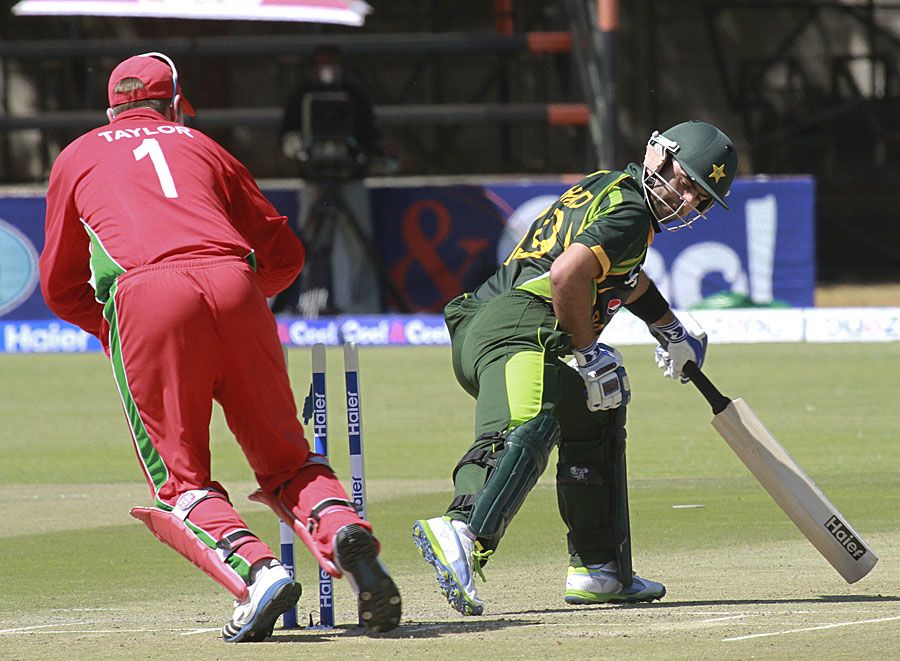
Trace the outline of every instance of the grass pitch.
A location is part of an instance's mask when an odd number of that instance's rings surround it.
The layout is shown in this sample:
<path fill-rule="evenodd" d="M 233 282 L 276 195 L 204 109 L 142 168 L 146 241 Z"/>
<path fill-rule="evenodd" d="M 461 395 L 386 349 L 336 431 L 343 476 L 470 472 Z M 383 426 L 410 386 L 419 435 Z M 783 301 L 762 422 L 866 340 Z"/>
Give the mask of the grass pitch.
<path fill-rule="evenodd" d="M 336 630 L 281 630 L 262 644 L 226 645 L 217 633 L 232 611 L 227 593 L 159 542 L 127 514 L 129 507 L 150 502 L 103 355 L 0 355 L 0 659 L 377 658 L 541 658 L 893 658 L 900 648 L 900 417 L 895 402 L 900 344 L 870 345 L 764 345 L 711 347 L 707 373 L 728 396 L 743 397 L 882 559 L 869 576 L 849 587 L 792 525 L 713 430 L 709 408 L 694 388 L 663 379 L 654 367 L 649 346 L 623 348 L 635 396 L 629 411 L 629 470 L 635 570 L 668 586 L 664 601 L 634 606 L 568 607 L 562 600 L 567 557 L 550 468 L 532 493 L 490 564 L 478 590 L 487 603 L 484 616 L 464 619 L 449 608 L 440 595 L 431 568 L 420 559 L 409 537 L 413 519 L 441 514 L 451 495 L 450 471 L 470 440 L 473 403 L 453 382 L 448 348 L 362 348 L 362 400 L 370 514 L 384 548 L 383 555 L 404 595 L 404 623 L 393 633 L 372 638 L 356 630 L 353 599 L 344 581 L 336 584 Z M 252 527 L 271 544 L 278 545 L 275 516 L 244 497 L 253 490 L 252 477 L 218 410 L 212 424 L 214 471 Z M 329 349 L 330 448 L 340 476 L 348 474 L 340 352 Z M 315 573 L 309 553 L 298 546 L 302 620 L 317 609 Z M 309 385 L 309 352 L 293 349 L 290 358 L 293 385 L 300 401 Z"/>

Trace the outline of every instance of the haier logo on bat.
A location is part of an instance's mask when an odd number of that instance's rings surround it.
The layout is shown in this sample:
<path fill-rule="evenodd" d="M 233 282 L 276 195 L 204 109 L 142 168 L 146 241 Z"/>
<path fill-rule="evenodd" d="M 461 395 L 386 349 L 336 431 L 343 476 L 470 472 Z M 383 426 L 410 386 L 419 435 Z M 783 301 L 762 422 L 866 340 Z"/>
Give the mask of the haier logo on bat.
<path fill-rule="evenodd" d="M 31 296 L 37 286 L 38 280 L 38 254 L 30 240 L 12 225 L 0 219 L 0 316 L 14 309 Z"/>

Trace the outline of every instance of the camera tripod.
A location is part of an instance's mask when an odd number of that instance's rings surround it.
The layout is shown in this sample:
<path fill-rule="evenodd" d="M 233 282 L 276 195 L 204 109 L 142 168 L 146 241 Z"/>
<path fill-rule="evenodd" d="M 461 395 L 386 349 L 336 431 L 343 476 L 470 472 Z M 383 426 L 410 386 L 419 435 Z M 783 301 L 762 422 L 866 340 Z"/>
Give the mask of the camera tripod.
<path fill-rule="evenodd" d="M 340 312 L 329 294 L 332 288 L 333 276 L 331 269 L 331 252 L 337 229 L 343 226 L 358 244 L 377 274 L 380 284 L 392 300 L 393 304 L 402 312 L 408 311 L 405 299 L 392 280 L 372 238 L 365 233 L 342 195 L 341 187 L 345 180 L 338 178 L 319 178 L 314 181 L 318 192 L 300 232 L 307 249 L 307 264 L 300 276 L 297 310 L 305 316 L 332 315 Z"/>

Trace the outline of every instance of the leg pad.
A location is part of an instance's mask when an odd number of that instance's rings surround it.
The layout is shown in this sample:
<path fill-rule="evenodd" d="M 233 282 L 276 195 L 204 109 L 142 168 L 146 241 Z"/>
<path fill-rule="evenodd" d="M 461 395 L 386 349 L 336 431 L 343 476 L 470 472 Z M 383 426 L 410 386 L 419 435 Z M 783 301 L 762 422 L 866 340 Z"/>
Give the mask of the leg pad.
<path fill-rule="evenodd" d="M 279 518 L 292 528 L 295 534 L 304 542 L 318 562 L 323 571 L 335 578 L 341 578 L 342 574 L 334 562 L 325 556 L 308 528 L 297 519 L 279 498 L 260 490 L 256 491 L 249 496 L 249 500 L 264 504 L 274 511 Z"/>
<path fill-rule="evenodd" d="M 556 419 L 549 415 L 541 414 L 511 430 L 483 489 L 477 496 L 468 523 L 470 528 L 486 547 L 491 549 L 496 547 L 506 528 L 545 469 L 552 449 L 559 439 L 560 430 Z"/>
<path fill-rule="evenodd" d="M 189 529 L 181 518 L 167 511 L 156 508 L 133 508 L 129 514 L 145 524 L 155 537 L 189 560 L 208 575 L 226 588 L 237 598 L 243 601 L 247 596 L 247 586 L 241 577 L 224 562 L 217 551 L 208 547 Z"/>

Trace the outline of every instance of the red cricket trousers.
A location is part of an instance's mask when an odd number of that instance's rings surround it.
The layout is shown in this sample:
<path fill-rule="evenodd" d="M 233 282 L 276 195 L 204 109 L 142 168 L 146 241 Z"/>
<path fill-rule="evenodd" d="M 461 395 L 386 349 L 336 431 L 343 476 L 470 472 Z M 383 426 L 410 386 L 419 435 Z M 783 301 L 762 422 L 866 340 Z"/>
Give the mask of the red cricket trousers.
<path fill-rule="evenodd" d="M 290 481 L 289 492 L 295 500 L 287 505 L 301 516 L 307 516 L 314 505 L 328 498 L 348 499 L 342 485 L 326 466 L 306 464 L 310 450 L 299 421 L 275 322 L 250 266 L 239 257 L 212 257 L 166 262 L 130 270 L 119 278 L 105 314 L 110 323 L 110 357 L 137 453 L 156 500 L 170 506 L 187 490 L 212 488 L 227 495 L 223 487 L 211 479 L 209 433 L 213 399 L 221 403 L 228 425 L 245 454 L 260 486 L 269 493 Z M 233 531 L 248 527 L 226 499 L 211 498 L 202 501 L 190 512 L 189 521 L 214 543 Z M 330 551 L 330 538 L 340 526 L 360 520 L 348 511 L 335 517 L 324 517 L 317 535 Z M 265 543 L 252 538 L 237 550 L 248 565 L 275 556 Z"/>

